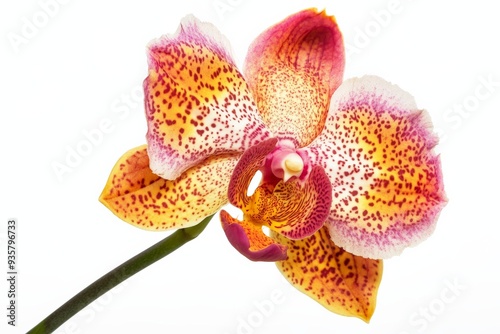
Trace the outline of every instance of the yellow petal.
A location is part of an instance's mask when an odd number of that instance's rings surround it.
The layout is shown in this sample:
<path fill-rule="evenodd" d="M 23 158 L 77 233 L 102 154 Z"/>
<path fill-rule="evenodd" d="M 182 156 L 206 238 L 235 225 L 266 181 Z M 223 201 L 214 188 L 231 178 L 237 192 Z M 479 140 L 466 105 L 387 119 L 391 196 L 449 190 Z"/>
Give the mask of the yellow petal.
<path fill-rule="evenodd" d="M 243 77 L 236 67 L 228 50 L 229 46 L 222 35 L 210 24 L 200 22 L 192 16 L 182 20 L 178 33 L 173 36 L 165 36 L 152 42 L 148 47 L 149 74 L 144 82 L 146 115 L 148 123 L 147 140 L 152 172 L 167 179 L 175 179 L 185 170 L 214 154 L 242 152 L 249 147 L 268 137 L 269 133 L 258 114 L 252 95 Z"/>
<path fill-rule="evenodd" d="M 327 228 L 323 227 L 310 237 L 300 240 L 290 240 L 276 233 L 272 233 L 272 237 L 278 242 L 288 247 L 288 259 L 276 263 L 277 267 L 287 280 L 299 290 L 315 300 L 332 312 L 342 315 L 358 317 L 368 323 L 375 309 L 378 288 L 382 277 L 382 260 L 376 260 L 366 259 L 349 253 L 337 246 L 331 241 Z"/>
<path fill-rule="evenodd" d="M 126 152 L 118 161 L 113 168 L 99 200 L 116 215 L 123 220 L 135 226 L 149 230 L 163 230 L 187 227 L 195 225 L 207 216 L 214 213 L 227 202 L 227 190 L 231 173 L 239 159 L 239 154 L 215 156 L 208 159 L 181 174 L 177 180 L 166 180 L 152 173 L 149 165 L 146 144 Z"/>
<path fill-rule="evenodd" d="M 318 136 L 324 125 L 331 96 L 341 82 L 344 68 L 344 48 L 341 34 L 333 17 L 329 17 L 323 12 L 318 13 L 315 9 L 308 9 L 290 16 L 281 22 L 262 33 L 251 45 L 246 59 L 244 72 L 256 100 L 260 112 L 265 123 L 278 138 L 294 140 L 297 147 L 305 146 Z"/>
<path fill-rule="evenodd" d="M 327 225 L 334 242 L 351 253 L 370 258 L 387 258 L 399 254 L 407 247 L 415 245 L 427 238 L 434 230 L 439 213 L 446 203 L 439 157 L 432 151 L 438 140 L 432 130 L 432 125 L 426 111 L 418 109 L 412 96 L 395 85 L 375 76 L 365 76 L 361 78 L 346 80 L 333 95 L 330 113 L 324 130 L 320 137 L 304 150 L 313 162 L 322 166 L 330 177 L 333 193 L 333 202 Z"/>

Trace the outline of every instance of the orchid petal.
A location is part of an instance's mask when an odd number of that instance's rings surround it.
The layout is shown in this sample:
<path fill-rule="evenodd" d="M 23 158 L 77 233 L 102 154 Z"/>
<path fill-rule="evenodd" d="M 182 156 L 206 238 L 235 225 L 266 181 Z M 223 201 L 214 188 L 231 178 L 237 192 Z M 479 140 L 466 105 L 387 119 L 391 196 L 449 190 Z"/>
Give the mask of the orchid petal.
<path fill-rule="evenodd" d="M 269 133 L 256 110 L 256 106 L 246 83 L 236 68 L 233 60 L 228 51 L 228 44 L 224 37 L 210 24 L 200 22 L 190 15 L 181 22 L 180 28 L 174 36 L 165 36 L 150 43 L 148 47 L 149 75 L 144 82 L 146 115 L 148 123 L 147 141 L 151 167 L 154 173 L 167 179 L 175 179 L 184 171 L 212 155 L 230 152 L 240 152 L 262 140 L 269 137 Z"/>
<path fill-rule="evenodd" d="M 334 18 L 326 15 L 324 11 L 319 13 L 314 9 L 309 9 L 290 16 L 280 23 L 263 32 L 251 45 L 246 59 L 244 73 L 251 88 L 264 121 L 274 134 L 281 138 L 293 139 L 299 147 L 305 146 L 320 134 L 324 125 L 331 96 L 342 80 L 344 65 L 344 49 L 342 37 Z"/>
<path fill-rule="evenodd" d="M 240 221 L 232 217 L 226 212 L 226 211 L 221 210 L 220 215 L 223 229 L 230 243 L 244 256 L 253 261 L 279 261 L 287 258 L 287 247 L 277 243 L 272 239 L 264 234 L 262 230 L 262 226 L 246 220 Z"/>
<path fill-rule="evenodd" d="M 277 267 L 287 280 L 299 290 L 315 300 L 332 312 L 347 316 L 356 316 L 368 323 L 375 309 L 377 293 L 382 276 L 383 265 L 382 260 L 375 260 L 363 258 L 349 253 L 334 244 L 331 240 L 327 228 L 323 227 L 312 236 L 301 240 L 290 240 L 273 232 L 272 237 L 278 242 L 288 247 L 288 259 L 276 263 Z"/>
<path fill-rule="evenodd" d="M 154 174 L 149 167 L 149 160 L 145 144 L 127 152 L 120 158 L 113 168 L 99 200 L 119 218 L 135 226 L 149 230 L 163 230 L 194 226 L 209 215 L 214 213 L 227 202 L 227 188 L 230 176 L 239 158 L 239 154 L 230 154 L 212 157 L 186 171 L 176 180 L 166 180 Z"/>
<path fill-rule="evenodd" d="M 359 79 L 348 80 L 339 87 L 332 99 L 329 116 L 323 134 L 305 150 L 313 162 L 322 166 L 329 175 L 333 189 L 333 203 L 327 224 L 333 241 L 351 253 L 370 258 L 387 258 L 402 252 L 404 248 L 415 245 L 430 235 L 434 229 L 437 218 L 446 201 L 439 158 L 431 150 L 437 143 L 437 138 L 432 132 L 432 126 L 426 111 L 418 110 L 412 96 L 394 85 L 374 76 L 366 76 Z"/>

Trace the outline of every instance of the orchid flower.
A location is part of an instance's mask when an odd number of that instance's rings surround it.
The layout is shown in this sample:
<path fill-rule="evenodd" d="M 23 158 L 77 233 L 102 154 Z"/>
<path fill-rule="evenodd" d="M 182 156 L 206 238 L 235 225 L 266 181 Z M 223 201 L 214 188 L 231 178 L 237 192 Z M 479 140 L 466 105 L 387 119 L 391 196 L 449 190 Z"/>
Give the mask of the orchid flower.
<path fill-rule="evenodd" d="M 130 150 L 118 160 L 99 199 L 119 218 L 137 227 L 153 231 L 177 229 L 194 226 L 229 202 L 243 212 L 239 220 L 223 210 L 219 214 L 228 241 L 242 254 L 252 261 L 274 261 L 281 272 L 290 283 L 331 311 L 369 321 L 373 313 L 382 273 L 382 260 L 401 253 L 407 247 L 418 244 L 432 233 L 440 211 L 446 203 L 439 159 L 432 149 L 438 143 L 426 111 L 418 109 L 412 95 L 374 75 L 342 81 L 344 66 L 344 48 L 341 34 L 334 18 L 312 8 L 295 14 L 262 33 L 250 46 L 242 73 L 236 67 L 228 43 L 215 27 L 190 16 L 183 20 L 176 34 L 152 41 L 148 47 L 149 74 L 144 83 L 147 130 L 147 144 Z M 259 170 L 263 178 L 253 193 L 249 193 L 249 186 Z"/>

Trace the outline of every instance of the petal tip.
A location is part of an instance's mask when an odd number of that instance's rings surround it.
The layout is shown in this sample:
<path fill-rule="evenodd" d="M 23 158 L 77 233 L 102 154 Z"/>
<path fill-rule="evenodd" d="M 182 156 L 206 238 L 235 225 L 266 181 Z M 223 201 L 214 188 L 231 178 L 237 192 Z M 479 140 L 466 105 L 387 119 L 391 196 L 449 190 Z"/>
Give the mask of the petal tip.
<path fill-rule="evenodd" d="M 287 247 L 275 242 L 264 234 L 260 227 L 252 225 L 253 223 L 245 221 L 241 222 L 233 218 L 224 210 L 220 210 L 220 217 L 224 232 L 232 246 L 251 261 L 261 261 L 270 262 L 281 261 L 287 259 Z"/>
<path fill-rule="evenodd" d="M 384 95 L 386 103 L 390 106 L 397 106 L 399 110 L 406 110 L 417 111 L 418 109 L 414 97 L 409 93 L 398 86 L 376 75 L 365 75 L 363 76 L 346 79 L 333 95 L 331 108 L 337 108 L 337 109 L 348 103 L 359 102 L 370 102 L 379 97 Z"/>
<path fill-rule="evenodd" d="M 154 56 L 155 53 L 171 45 L 181 41 L 188 42 L 197 42 L 210 48 L 222 58 L 226 59 L 230 63 L 234 66 L 234 62 L 231 51 L 231 46 L 228 40 L 212 23 L 201 21 L 193 15 L 189 14 L 182 19 L 175 33 L 171 34 L 166 34 L 158 38 L 151 40 L 146 46 L 150 68 L 156 68 L 156 60 Z"/>

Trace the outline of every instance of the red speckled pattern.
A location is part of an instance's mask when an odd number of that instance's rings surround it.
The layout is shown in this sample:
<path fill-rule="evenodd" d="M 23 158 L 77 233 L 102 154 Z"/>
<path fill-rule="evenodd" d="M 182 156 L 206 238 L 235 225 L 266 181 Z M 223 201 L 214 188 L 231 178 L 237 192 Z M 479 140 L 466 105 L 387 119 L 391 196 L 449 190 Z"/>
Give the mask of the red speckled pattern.
<path fill-rule="evenodd" d="M 246 232 L 251 231 L 246 238 L 250 239 L 257 236 L 258 229 L 250 230 L 244 226 L 265 226 L 290 239 L 300 239 L 310 236 L 322 227 L 329 213 L 331 205 L 331 189 L 330 182 L 322 167 L 314 166 L 306 179 L 302 181 L 298 177 L 293 177 L 286 182 L 277 178 L 269 179 L 275 182 L 262 182 L 251 196 L 247 196 L 247 190 L 251 180 L 259 169 L 268 168 L 264 163 L 267 156 L 276 150 L 276 145 L 280 145 L 276 139 L 269 139 L 252 147 L 243 154 L 234 171 L 229 186 L 229 202 L 243 210 L 244 218 L 240 223 Z M 246 239 L 233 239 L 239 241 L 247 243 Z M 234 218 L 232 224 L 239 223 Z M 225 228 L 229 224 L 223 224 Z M 260 234 L 264 234 L 260 228 Z"/>
<path fill-rule="evenodd" d="M 272 237 L 278 242 L 288 247 L 288 258 L 275 264 L 289 282 L 302 292 L 309 296 L 331 311 L 342 315 L 358 317 L 368 323 L 375 309 L 378 288 L 382 277 L 383 265 L 382 260 L 376 260 L 366 259 L 349 253 L 334 244 L 331 240 L 327 228 L 323 227 L 313 235 L 305 239 L 299 240 L 291 240 L 272 232 Z"/>
<path fill-rule="evenodd" d="M 207 216 L 216 212 L 223 205 L 227 203 L 227 188 L 231 173 L 239 158 L 240 154 L 227 154 L 209 158 L 202 163 L 184 172 L 180 177 L 173 181 L 164 179 L 152 173 L 149 167 L 149 160 L 145 144 L 124 154 L 115 165 L 99 199 L 110 210 L 121 219 L 137 227 L 149 230 L 164 230 L 181 228 L 195 225 Z"/>
<path fill-rule="evenodd" d="M 269 137 L 269 133 L 256 110 L 256 106 L 247 85 L 228 52 L 226 43 L 223 38 L 212 25 L 200 22 L 192 16 L 182 20 L 178 33 L 173 36 L 165 36 L 152 42 L 148 47 L 149 63 L 149 74 L 144 83 L 146 113 L 148 125 L 147 139 L 151 168 L 154 173 L 168 179 L 175 179 L 185 170 L 212 155 L 230 152 L 242 152 L 247 148 Z"/>
<path fill-rule="evenodd" d="M 245 63 L 244 74 L 257 102 L 258 109 L 265 123 L 275 135 L 282 139 L 291 139 L 300 147 L 308 144 L 320 133 L 323 128 L 331 96 L 341 82 L 344 68 L 344 49 L 342 37 L 334 18 L 314 9 L 309 9 L 294 14 L 260 34 L 251 45 Z"/>
<path fill-rule="evenodd" d="M 276 185 L 272 184 L 261 184 L 251 197 L 247 206 L 242 208 L 244 213 L 247 218 L 265 225 L 272 230 L 277 232 L 290 239 L 301 239 L 309 236 L 315 233 L 318 229 L 322 227 L 325 221 L 328 216 L 331 204 L 331 186 L 327 175 L 321 167 L 315 166 L 305 181 L 301 181 L 295 177 L 285 182 L 281 180 Z"/>
<path fill-rule="evenodd" d="M 333 193 L 333 203 L 328 223 L 333 241 L 351 253 L 372 258 L 386 258 L 400 253 L 405 248 L 416 244 L 432 233 L 439 213 L 446 202 L 443 187 L 439 158 L 431 151 L 438 141 L 430 126 L 430 122 L 425 111 L 418 110 L 412 96 L 397 87 L 373 75 L 361 78 L 348 80 L 334 94 L 325 130 L 320 137 L 304 150 L 313 162 L 323 166 L 332 183 Z"/>

